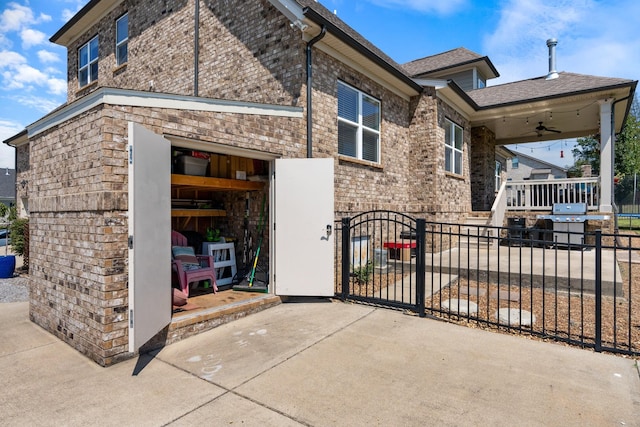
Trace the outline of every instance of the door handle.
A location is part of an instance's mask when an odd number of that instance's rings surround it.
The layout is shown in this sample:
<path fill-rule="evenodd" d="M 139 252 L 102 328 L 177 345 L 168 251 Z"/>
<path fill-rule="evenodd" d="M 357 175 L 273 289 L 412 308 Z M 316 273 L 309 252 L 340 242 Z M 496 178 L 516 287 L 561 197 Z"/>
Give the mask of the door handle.
<path fill-rule="evenodd" d="M 332 233 L 332 226 L 328 224 L 326 227 L 326 232 L 327 236 L 330 236 Z"/>

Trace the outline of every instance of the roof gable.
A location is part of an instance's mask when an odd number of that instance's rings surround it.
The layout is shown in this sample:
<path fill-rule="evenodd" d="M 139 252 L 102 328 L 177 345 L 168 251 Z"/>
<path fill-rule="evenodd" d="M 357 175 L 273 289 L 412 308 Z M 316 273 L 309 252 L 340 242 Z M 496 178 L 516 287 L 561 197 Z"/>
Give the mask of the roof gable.
<path fill-rule="evenodd" d="M 474 66 L 481 69 L 483 73 L 488 79 L 498 77 L 499 74 L 487 56 L 482 56 L 463 47 L 459 47 L 442 53 L 414 60 L 404 64 L 402 66 L 409 75 L 416 77 L 423 77 L 446 73 L 452 73 L 464 69 L 468 69 Z"/>

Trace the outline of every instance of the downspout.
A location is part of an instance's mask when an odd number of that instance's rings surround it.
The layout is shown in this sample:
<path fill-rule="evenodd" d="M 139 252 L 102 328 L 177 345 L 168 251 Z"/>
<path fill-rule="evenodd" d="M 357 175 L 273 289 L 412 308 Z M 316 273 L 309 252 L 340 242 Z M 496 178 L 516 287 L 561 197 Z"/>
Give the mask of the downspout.
<path fill-rule="evenodd" d="M 307 71 L 307 158 L 313 158 L 312 137 L 312 49 L 311 51 L 312 46 L 323 38 L 326 33 L 326 26 L 322 24 L 321 32 L 307 43 L 306 49 Z"/>
<path fill-rule="evenodd" d="M 195 0 L 194 21 L 194 96 L 198 97 L 199 64 L 199 6 L 200 0 Z"/>

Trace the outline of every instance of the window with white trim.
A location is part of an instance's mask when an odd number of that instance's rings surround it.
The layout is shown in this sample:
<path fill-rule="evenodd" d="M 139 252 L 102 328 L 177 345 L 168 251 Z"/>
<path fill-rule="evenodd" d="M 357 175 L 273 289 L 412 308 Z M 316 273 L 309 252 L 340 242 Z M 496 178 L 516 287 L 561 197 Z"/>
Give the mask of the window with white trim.
<path fill-rule="evenodd" d="M 502 183 L 502 166 L 501 162 L 497 161 L 495 163 L 495 192 L 499 191 Z"/>
<path fill-rule="evenodd" d="M 445 170 L 455 174 L 462 175 L 463 143 L 463 130 L 460 126 L 445 118 Z"/>
<path fill-rule="evenodd" d="M 82 87 L 98 79 L 98 36 L 96 36 L 78 50 L 78 78 L 79 86 Z"/>
<path fill-rule="evenodd" d="M 116 45 L 115 49 L 116 55 L 116 63 L 118 67 L 128 61 L 128 13 L 126 13 L 116 20 Z"/>
<path fill-rule="evenodd" d="M 380 101 L 356 89 L 338 81 L 338 150 L 339 154 L 378 163 L 380 158 L 380 123 L 381 119 L 380 106 Z"/>

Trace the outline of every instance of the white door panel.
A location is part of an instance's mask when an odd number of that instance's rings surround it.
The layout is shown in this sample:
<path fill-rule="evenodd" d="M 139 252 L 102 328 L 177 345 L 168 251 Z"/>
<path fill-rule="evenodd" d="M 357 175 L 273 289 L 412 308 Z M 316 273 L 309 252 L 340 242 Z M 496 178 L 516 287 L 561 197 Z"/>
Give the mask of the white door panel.
<path fill-rule="evenodd" d="M 314 158 L 312 159 L 276 159 L 275 166 L 275 292 L 278 295 L 301 296 L 334 296 L 334 162 L 333 158 Z"/>
<path fill-rule="evenodd" d="M 129 252 L 129 351 L 134 352 L 171 322 L 171 239 L 170 235 L 171 223 L 170 211 L 171 201 L 171 146 L 169 141 L 137 124 L 129 122 L 129 235 L 133 245 Z"/>

